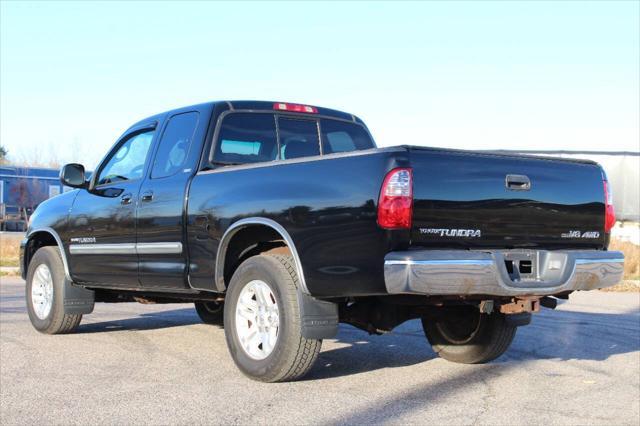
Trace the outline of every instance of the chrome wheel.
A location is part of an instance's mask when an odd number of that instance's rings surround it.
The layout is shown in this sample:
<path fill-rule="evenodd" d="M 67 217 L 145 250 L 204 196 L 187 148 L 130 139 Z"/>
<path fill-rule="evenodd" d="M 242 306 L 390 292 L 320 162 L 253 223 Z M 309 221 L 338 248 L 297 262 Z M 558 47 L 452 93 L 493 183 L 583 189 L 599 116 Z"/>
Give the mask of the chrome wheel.
<path fill-rule="evenodd" d="M 51 310 L 53 303 L 53 279 L 50 270 L 46 264 L 41 264 L 36 269 L 33 275 L 31 290 L 31 301 L 34 312 L 39 319 L 43 320 L 47 318 Z"/>
<path fill-rule="evenodd" d="M 235 315 L 236 332 L 242 348 L 247 355 L 253 359 L 260 360 L 267 358 L 273 350 L 277 341 L 279 328 L 279 313 L 277 301 L 271 289 L 263 280 L 253 280 L 246 284 L 241 291 L 236 308 Z"/>

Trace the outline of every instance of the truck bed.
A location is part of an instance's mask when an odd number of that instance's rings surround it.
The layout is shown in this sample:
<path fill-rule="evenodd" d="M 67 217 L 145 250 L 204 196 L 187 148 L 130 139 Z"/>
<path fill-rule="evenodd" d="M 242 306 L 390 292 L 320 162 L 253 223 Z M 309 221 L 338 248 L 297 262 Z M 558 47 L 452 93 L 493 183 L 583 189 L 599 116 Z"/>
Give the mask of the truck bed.
<path fill-rule="evenodd" d="M 306 284 L 312 294 L 322 297 L 386 294 L 383 276 L 384 256 L 391 251 L 418 249 L 484 249 L 541 248 L 602 249 L 605 245 L 603 226 L 604 204 L 601 170 L 595 163 L 467 151 L 400 146 L 271 163 L 227 167 L 197 174 L 192 183 L 188 207 L 188 234 L 191 263 L 190 282 L 196 288 L 213 287 L 211 253 L 215 253 L 218 240 L 232 223 L 247 217 L 267 217 L 282 225 L 293 238 L 305 270 Z M 410 167 L 413 171 L 413 222 L 411 230 L 384 230 L 377 225 L 377 206 L 384 175 L 395 167 Z M 505 187 L 506 174 L 526 175 L 530 180 L 531 190 L 510 190 Z M 582 238 L 583 232 L 597 232 L 596 238 Z M 212 224 L 208 231 L 197 224 L 201 221 Z"/>

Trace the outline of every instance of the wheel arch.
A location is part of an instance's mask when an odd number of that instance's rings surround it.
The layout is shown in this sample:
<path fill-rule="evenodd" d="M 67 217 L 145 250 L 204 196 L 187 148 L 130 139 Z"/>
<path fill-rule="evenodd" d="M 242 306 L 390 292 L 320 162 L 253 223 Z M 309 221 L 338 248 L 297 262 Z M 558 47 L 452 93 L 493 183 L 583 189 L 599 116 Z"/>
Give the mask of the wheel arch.
<path fill-rule="evenodd" d="M 56 231 L 49 227 L 44 227 L 30 231 L 24 244 L 24 253 L 22 261 L 22 274 L 26 279 L 26 275 L 30 261 L 37 250 L 42 247 L 49 246 L 57 246 L 60 252 L 64 268 L 65 276 L 71 282 L 71 278 L 68 264 L 62 241 Z"/>
<path fill-rule="evenodd" d="M 238 221 L 232 224 L 225 232 L 221 238 L 216 257 L 215 268 L 215 285 L 218 291 L 223 292 L 226 290 L 231 273 L 227 255 L 234 241 L 241 237 L 243 231 L 247 231 L 252 228 L 259 233 L 261 229 L 266 238 L 269 235 L 280 239 L 289 250 L 294 260 L 301 290 L 304 294 L 309 294 L 305 279 L 302 265 L 296 247 L 292 238 L 285 228 L 277 222 L 271 219 L 260 217 L 250 217 Z M 264 238 L 259 238 L 256 240 L 264 240 Z"/>

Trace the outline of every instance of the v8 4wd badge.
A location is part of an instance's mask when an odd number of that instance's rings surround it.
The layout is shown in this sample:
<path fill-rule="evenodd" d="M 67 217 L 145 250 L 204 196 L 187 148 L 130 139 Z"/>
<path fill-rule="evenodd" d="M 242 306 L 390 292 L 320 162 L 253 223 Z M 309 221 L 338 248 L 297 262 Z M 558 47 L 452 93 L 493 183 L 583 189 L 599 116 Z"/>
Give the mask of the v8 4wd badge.
<path fill-rule="evenodd" d="M 585 238 L 594 239 L 599 238 L 600 234 L 598 231 L 589 231 L 582 233 L 581 231 L 577 230 L 571 230 L 570 232 L 564 233 L 561 234 L 561 238 Z"/>

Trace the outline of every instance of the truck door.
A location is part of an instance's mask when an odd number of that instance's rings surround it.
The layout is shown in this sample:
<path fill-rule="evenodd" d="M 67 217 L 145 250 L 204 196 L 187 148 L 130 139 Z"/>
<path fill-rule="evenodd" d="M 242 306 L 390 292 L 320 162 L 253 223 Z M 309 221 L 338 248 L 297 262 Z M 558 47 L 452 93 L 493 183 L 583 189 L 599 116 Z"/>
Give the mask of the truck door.
<path fill-rule="evenodd" d="M 136 250 L 135 210 L 137 197 L 151 148 L 155 129 L 155 125 L 133 130 L 120 140 L 101 164 L 92 180 L 92 187 L 87 190 L 80 190 L 69 216 L 69 236 L 70 270 L 75 281 L 86 282 L 109 286 L 138 287 L 138 258 Z"/>
<path fill-rule="evenodd" d="M 137 216 L 137 248 L 140 264 L 140 280 L 143 287 L 187 288 L 186 274 L 188 258 L 186 249 L 184 219 L 187 191 L 191 177 L 195 174 L 207 128 L 207 120 L 198 111 L 188 111 L 174 114 L 166 121 L 147 179 L 143 182 L 139 196 Z"/>

